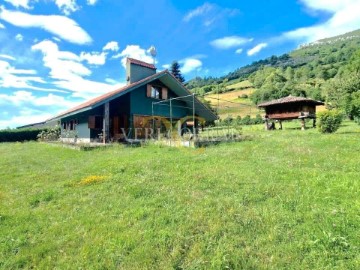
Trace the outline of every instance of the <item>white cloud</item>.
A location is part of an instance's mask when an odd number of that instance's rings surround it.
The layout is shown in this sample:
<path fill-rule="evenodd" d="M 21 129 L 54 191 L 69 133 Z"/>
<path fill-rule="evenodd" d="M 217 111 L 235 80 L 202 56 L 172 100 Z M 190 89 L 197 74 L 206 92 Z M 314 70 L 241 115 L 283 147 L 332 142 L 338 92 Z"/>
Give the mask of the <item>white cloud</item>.
<path fill-rule="evenodd" d="M 9 55 L 1 54 L 0 53 L 0 58 L 11 60 L 15 61 L 16 59 L 13 57 Z"/>
<path fill-rule="evenodd" d="M 72 12 L 74 12 L 80 9 L 81 8 L 77 5 L 76 0 L 54 0 L 56 5 L 57 5 L 60 10 L 66 15 L 68 15 Z"/>
<path fill-rule="evenodd" d="M 120 49 L 119 48 L 118 42 L 114 41 L 110 41 L 112 42 L 108 42 L 103 48 L 103 51 L 112 51 L 116 52 Z"/>
<path fill-rule="evenodd" d="M 194 58 L 186 58 L 184 59 L 179 61 L 180 65 L 181 63 L 182 65 L 180 69 L 183 74 L 186 74 L 191 72 L 195 70 L 199 71 L 200 70 L 202 66 L 202 62 L 198 59 Z"/>
<path fill-rule="evenodd" d="M 61 41 L 61 39 L 57 37 L 52 37 L 52 39 L 60 43 Z M 34 39 L 34 43 L 37 43 L 38 42 L 37 38 L 35 41 Z"/>
<path fill-rule="evenodd" d="M 98 0 L 87 0 L 87 4 L 90 5 L 95 5 L 96 4 Z"/>
<path fill-rule="evenodd" d="M 21 90 L 23 91 L 17 91 L 10 95 L 4 94 L 0 94 L 0 103 L 5 105 L 9 103 L 18 107 L 23 106 L 33 105 L 38 107 L 41 106 L 52 106 L 64 108 L 70 107 L 76 104 L 75 102 L 66 100 L 63 96 L 55 95 L 51 93 L 45 96 L 39 96 L 41 97 L 36 96 L 31 92 Z"/>
<path fill-rule="evenodd" d="M 106 78 L 105 81 L 106 82 L 112 85 L 117 85 L 122 84 L 120 82 L 111 78 Z"/>
<path fill-rule="evenodd" d="M 222 38 L 221 38 L 211 41 L 210 44 L 211 45 L 214 47 L 218 49 L 228 49 L 240 46 L 241 45 L 251 42 L 253 40 L 251 37 L 251 39 L 238 36 L 227 36 Z"/>
<path fill-rule="evenodd" d="M 1 22 L 0 25 L 0 29 L 5 29 L 5 27 Z"/>
<path fill-rule="evenodd" d="M 28 28 L 34 27 L 35 28 L 40 28 L 53 34 L 63 39 L 73 43 L 80 44 L 84 44 L 91 43 L 92 41 L 91 37 L 73 20 L 64 16 L 52 15 L 32 15 L 27 13 L 15 11 L 10 11 L 0 6 L 0 19 L 19 27 Z"/>
<path fill-rule="evenodd" d="M 0 87 L 5 88 L 13 88 L 28 89 L 40 91 L 51 92 L 65 92 L 61 90 L 46 89 L 37 86 L 33 83 L 40 84 L 44 84 L 45 82 L 41 77 L 35 76 L 28 76 L 31 75 L 35 75 L 38 73 L 34 70 L 17 69 L 12 66 L 6 61 L 0 60 Z"/>
<path fill-rule="evenodd" d="M 17 34 L 15 37 L 16 40 L 21 42 L 22 40 L 23 42 L 23 36 L 21 34 Z"/>
<path fill-rule="evenodd" d="M 211 10 L 215 7 L 214 6 L 213 4 L 205 3 L 201 6 L 197 7 L 197 8 L 190 11 L 184 16 L 183 20 L 186 22 L 187 22 L 194 18 L 195 17 L 197 17 L 209 12 Z"/>
<path fill-rule="evenodd" d="M 169 69 L 171 65 L 169 64 L 165 64 L 161 66 L 165 69 Z"/>
<path fill-rule="evenodd" d="M 258 53 L 263 49 L 267 47 L 269 45 L 266 43 L 261 43 L 257 45 L 251 49 L 247 51 L 247 55 L 250 56 L 252 56 Z"/>
<path fill-rule="evenodd" d="M 234 52 L 237 54 L 241 54 L 243 51 L 243 49 L 241 48 L 238 49 Z"/>
<path fill-rule="evenodd" d="M 115 85 L 113 84 L 108 84 L 84 79 L 78 75 L 77 77 L 73 77 L 66 80 L 61 80 L 54 82 L 54 86 L 55 85 L 60 88 L 67 89 L 73 91 L 72 97 L 79 97 L 84 99 L 88 99 L 93 98 L 105 93 L 116 89 L 121 87 L 125 85 L 125 83 L 120 83 Z"/>
<path fill-rule="evenodd" d="M 355 30 L 360 28 L 360 16 L 358 15 L 360 8 L 360 0 L 335 0 L 331 1 L 321 0 L 300 0 L 306 7 L 312 11 L 325 11 L 331 13 L 332 15 L 330 19 L 323 23 L 308 27 L 303 27 L 287 32 L 282 35 L 282 38 L 294 40 L 298 40 L 302 42 L 312 42 L 324 38 L 338 35 L 347 32 Z"/>
<path fill-rule="evenodd" d="M 237 9 L 224 8 L 219 6 L 218 5 L 206 2 L 202 5 L 194 9 L 189 11 L 183 18 L 183 22 L 188 22 L 197 18 L 202 22 L 202 24 L 208 28 L 213 25 L 216 25 L 215 22 L 232 17 L 239 13 L 239 10 Z"/>
<path fill-rule="evenodd" d="M 15 7 L 19 8 L 20 7 L 27 9 L 31 9 L 30 8 L 29 4 L 30 0 L 5 0 L 5 2 L 7 2 L 11 4 Z"/>
<path fill-rule="evenodd" d="M 76 105 L 78 103 L 76 102 L 66 100 L 63 96 L 55 95 L 51 93 L 46 96 L 40 97 L 34 97 L 34 100 L 33 98 L 32 103 L 36 106 L 52 106 L 66 108 L 72 107 Z"/>
<path fill-rule="evenodd" d="M 89 63 L 87 64 L 98 65 L 104 65 L 106 61 L 106 53 L 102 52 L 101 53 L 97 52 L 85 53 L 87 52 L 81 52 L 80 57 L 81 60 L 85 60 Z"/>
<path fill-rule="evenodd" d="M 79 56 L 70 52 L 60 51 L 57 44 L 50 40 L 46 40 L 32 46 L 32 51 L 40 51 L 43 55 L 44 66 L 50 69 L 49 77 L 53 80 L 51 83 L 58 88 L 65 89 L 73 92 L 73 97 L 91 98 L 114 89 L 121 85 L 114 85 L 85 79 L 84 77 L 90 76 L 92 74 L 91 70 L 84 66 L 80 61 L 85 59 L 84 55 L 88 56 L 92 54 L 83 53 L 83 57 Z M 85 60 L 89 61 L 91 57 Z"/>
<path fill-rule="evenodd" d="M 121 61 L 122 64 L 125 69 L 126 65 L 126 58 L 128 57 L 132 58 L 148 63 L 153 63 L 154 60 L 153 59 L 148 51 L 142 48 L 138 45 L 127 45 L 127 46 L 122 52 L 112 57 L 115 58 L 122 58 Z"/>
<path fill-rule="evenodd" d="M 20 74 L 23 72 L 21 72 L 13 67 L 7 62 L 2 60 L 0 60 L 0 76 L 1 76 L 5 74 Z M 24 73 L 27 74 L 31 73 L 32 74 L 36 74 L 36 71 L 32 70 L 26 70 Z M 4 58 L 13 58 L 10 56 L 4 55 L 0 55 Z M 12 60 L 14 59 L 9 59 Z"/>
<path fill-rule="evenodd" d="M 355 4 L 359 2 L 358 0 L 334 0 L 330 1 L 326 0 L 299 0 L 304 4 L 308 7 L 308 8 L 316 11 L 317 10 L 322 10 L 326 11 L 335 12 L 342 9 L 347 6 Z"/>
<path fill-rule="evenodd" d="M 50 113 L 45 113 L 41 110 L 21 110 L 23 111 L 19 111 L 20 115 L 13 116 L 11 119 L 4 120 L 0 120 L 0 129 L 3 129 L 8 127 L 13 128 L 29 124 L 42 122 L 48 119 L 52 116 Z"/>
<path fill-rule="evenodd" d="M 80 63 L 79 62 L 80 58 L 76 55 L 70 52 L 59 51 L 58 45 L 50 40 L 46 40 L 34 45 L 30 48 L 35 51 L 40 51 L 43 55 L 44 66 L 45 66 L 51 69 L 50 76 L 54 79 L 67 79 L 73 76 L 86 76 L 91 75 L 91 71 Z"/>

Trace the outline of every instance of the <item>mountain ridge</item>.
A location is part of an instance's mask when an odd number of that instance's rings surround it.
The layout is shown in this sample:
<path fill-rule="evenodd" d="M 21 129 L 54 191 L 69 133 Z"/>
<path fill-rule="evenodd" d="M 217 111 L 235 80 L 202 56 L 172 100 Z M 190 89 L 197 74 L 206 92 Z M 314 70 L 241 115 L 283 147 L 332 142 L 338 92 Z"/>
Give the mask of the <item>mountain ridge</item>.
<path fill-rule="evenodd" d="M 209 88 L 202 91 L 199 89 L 213 85 L 218 85 L 226 80 L 231 81 L 241 81 L 245 80 L 262 68 L 267 67 L 279 68 L 286 69 L 288 66 L 296 70 L 306 66 L 313 70 L 319 69 L 312 75 L 315 79 L 322 70 L 330 74 L 325 76 L 325 80 L 336 76 L 340 69 L 347 63 L 351 56 L 360 46 L 360 29 L 352 31 L 336 36 L 319 40 L 308 44 L 303 44 L 296 49 L 279 56 L 274 55 L 254 62 L 250 64 L 238 68 L 224 76 L 220 77 L 197 77 L 186 82 L 188 89 L 196 93 L 206 93 Z"/>

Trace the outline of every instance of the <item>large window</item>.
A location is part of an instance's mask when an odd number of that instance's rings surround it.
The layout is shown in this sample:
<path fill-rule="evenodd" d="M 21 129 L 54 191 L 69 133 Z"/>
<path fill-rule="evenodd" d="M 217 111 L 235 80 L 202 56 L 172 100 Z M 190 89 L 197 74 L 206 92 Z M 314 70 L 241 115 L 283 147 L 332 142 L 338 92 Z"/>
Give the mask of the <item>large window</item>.
<path fill-rule="evenodd" d="M 147 97 L 148 97 L 156 99 L 168 99 L 168 89 L 165 87 L 153 85 L 148 84 L 150 85 L 147 85 Z"/>

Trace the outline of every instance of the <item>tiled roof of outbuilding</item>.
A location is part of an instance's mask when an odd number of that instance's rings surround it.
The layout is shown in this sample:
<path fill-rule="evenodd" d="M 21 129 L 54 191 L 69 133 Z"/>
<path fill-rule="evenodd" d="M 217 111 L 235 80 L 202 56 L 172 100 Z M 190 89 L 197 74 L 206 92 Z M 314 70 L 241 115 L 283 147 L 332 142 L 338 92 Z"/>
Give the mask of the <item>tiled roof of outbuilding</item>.
<path fill-rule="evenodd" d="M 314 100 L 309 98 L 301 97 L 297 97 L 289 95 L 289 96 L 282 98 L 261 103 L 256 106 L 261 107 L 266 107 L 274 105 L 291 103 L 304 102 L 311 103 L 317 105 L 324 105 L 324 103 L 323 102 Z"/>

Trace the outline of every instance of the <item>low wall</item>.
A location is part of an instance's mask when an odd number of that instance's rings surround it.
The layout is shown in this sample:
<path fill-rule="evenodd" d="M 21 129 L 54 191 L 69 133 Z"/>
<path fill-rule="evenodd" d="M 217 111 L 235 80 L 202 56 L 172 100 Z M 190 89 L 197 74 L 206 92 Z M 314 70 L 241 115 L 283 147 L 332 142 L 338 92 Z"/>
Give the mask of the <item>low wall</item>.
<path fill-rule="evenodd" d="M 60 138 L 60 142 L 61 141 L 65 143 L 74 143 L 78 144 L 81 143 L 79 144 L 88 143 L 88 145 L 91 141 L 90 138 Z"/>

